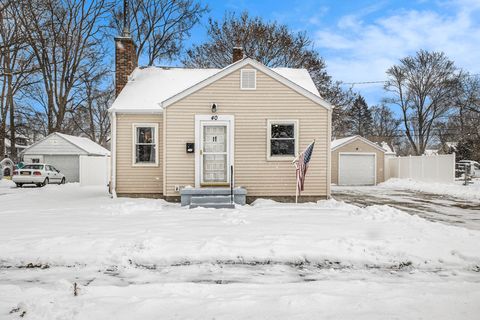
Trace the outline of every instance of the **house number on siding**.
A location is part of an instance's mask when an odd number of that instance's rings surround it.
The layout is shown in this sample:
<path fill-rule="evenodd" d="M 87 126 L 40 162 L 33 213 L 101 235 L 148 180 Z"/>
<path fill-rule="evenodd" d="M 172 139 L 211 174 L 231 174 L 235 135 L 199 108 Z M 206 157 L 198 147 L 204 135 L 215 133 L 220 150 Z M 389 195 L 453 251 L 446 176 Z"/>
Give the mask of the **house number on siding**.
<path fill-rule="evenodd" d="M 211 120 L 218 120 L 218 116 L 217 115 L 213 115 L 211 118 Z"/>

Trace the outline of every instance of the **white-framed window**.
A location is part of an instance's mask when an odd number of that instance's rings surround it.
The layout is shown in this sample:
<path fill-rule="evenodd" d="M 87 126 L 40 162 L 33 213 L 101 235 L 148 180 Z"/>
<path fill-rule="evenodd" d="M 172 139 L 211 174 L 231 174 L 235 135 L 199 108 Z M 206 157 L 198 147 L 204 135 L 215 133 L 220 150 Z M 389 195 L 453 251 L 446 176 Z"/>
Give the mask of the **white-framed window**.
<path fill-rule="evenodd" d="M 267 136 L 267 159 L 272 160 L 292 160 L 298 154 L 298 120 L 268 120 L 267 125 L 268 125 Z"/>
<path fill-rule="evenodd" d="M 241 77 L 240 82 L 241 82 L 240 86 L 241 90 L 255 90 L 256 88 L 256 70 L 254 69 L 241 69 Z"/>
<path fill-rule="evenodd" d="M 158 166 L 158 124 L 152 123 L 134 123 L 133 126 L 133 142 L 132 161 L 134 166 Z"/>

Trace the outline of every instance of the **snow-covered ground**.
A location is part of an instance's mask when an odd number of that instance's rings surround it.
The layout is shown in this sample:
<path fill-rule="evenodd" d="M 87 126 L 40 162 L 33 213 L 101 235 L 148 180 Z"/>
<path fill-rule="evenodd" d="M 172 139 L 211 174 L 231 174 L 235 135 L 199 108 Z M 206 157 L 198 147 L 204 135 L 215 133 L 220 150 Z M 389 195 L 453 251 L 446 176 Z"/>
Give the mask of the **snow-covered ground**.
<path fill-rule="evenodd" d="M 11 188 L 11 182 L 0 182 L 0 319 L 17 318 L 24 313 L 25 319 L 209 319 L 301 319 L 324 318 L 359 319 L 476 319 L 480 314 L 480 231 L 434 223 L 386 206 L 357 207 L 333 200 L 297 205 L 261 200 L 252 205 L 230 210 L 188 209 L 161 200 L 137 199 L 110 199 L 103 188 L 83 188 L 76 184 L 50 185 L 44 188 Z M 74 296 L 74 282 L 78 285 L 78 296 Z"/>
<path fill-rule="evenodd" d="M 464 186 L 462 181 L 455 181 L 455 183 L 448 184 L 444 183 L 434 183 L 417 181 L 410 179 L 399 179 L 393 178 L 378 185 L 382 187 L 392 189 L 405 189 L 428 193 L 443 195 L 470 200 L 480 200 L 480 179 L 474 179 L 471 184 Z"/>

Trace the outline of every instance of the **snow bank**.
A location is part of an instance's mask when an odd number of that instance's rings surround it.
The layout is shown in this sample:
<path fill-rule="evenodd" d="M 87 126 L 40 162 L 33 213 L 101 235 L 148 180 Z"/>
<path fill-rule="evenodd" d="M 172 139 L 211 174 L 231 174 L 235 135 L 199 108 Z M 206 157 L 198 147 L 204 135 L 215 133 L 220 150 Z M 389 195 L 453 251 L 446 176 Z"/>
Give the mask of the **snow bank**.
<path fill-rule="evenodd" d="M 475 200 L 480 199 L 480 180 L 475 180 L 473 185 L 463 186 L 461 182 L 448 184 L 421 182 L 410 179 L 401 179 L 393 178 L 377 186 L 392 189 L 404 189 L 413 190 L 421 192 L 430 193 L 460 198 L 470 200 L 470 199 Z"/>
<path fill-rule="evenodd" d="M 242 263 L 273 261 L 283 263 L 309 262 L 322 264 L 326 261 L 334 261 L 349 267 L 362 268 L 366 265 L 391 267 L 411 262 L 416 268 L 431 269 L 435 268 L 470 269 L 480 264 L 479 246 L 480 232 L 430 222 L 387 206 L 376 206 L 361 208 L 332 200 L 303 204 L 283 204 L 270 201 L 258 201 L 254 205 L 232 210 L 197 209 L 191 210 L 159 200 L 147 199 L 111 199 L 102 189 L 69 184 L 62 186 L 51 185 L 38 189 L 13 189 L 14 193 L 1 196 L 2 206 L 0 213 L 0 264 L 7 266 L 24 266 L 30 263 L 63 266 L 71 265 L 120 266 L 166 266 L 174 264 L 224 261 Z"/>
<path fill-rule="evenodd" d="M 103 188 L 68 185 L 49 185 L 43 188 L 0 188 L 0 318 L 53 319 L 247 319 L 301 319 L 324 318 L 353 319 L 474 319 L 480 312 L 480 287 L 478 281 L 480 232 L 431 222 L 386 206 L 358 207 L 333 200 L 295 205 L 259 199 L 253 205 L 230 210 L 188 209 L 161 200 L 143 199 L 110 198 Z M 73 295 L 73 283 L 78 283 L 78 296 Z M 225 278 L 237 281 L 220 285 Z"/>
<path fill-rule="evenodd" d="M 16 187 L 15 183 L 13 181 L 6 179 L 0 179 L 0 193 L 5 190 L 1 190 L 4 189 Z"/>

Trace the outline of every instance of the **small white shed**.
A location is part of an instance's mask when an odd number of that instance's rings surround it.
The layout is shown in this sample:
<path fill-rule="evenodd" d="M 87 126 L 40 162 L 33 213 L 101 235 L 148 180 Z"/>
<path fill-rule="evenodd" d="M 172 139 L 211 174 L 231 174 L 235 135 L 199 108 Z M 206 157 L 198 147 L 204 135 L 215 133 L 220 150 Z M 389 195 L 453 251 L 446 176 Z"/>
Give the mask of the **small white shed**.
<path fill-rule="evenodd" d="M 49 135 L 43 139 L 31 145 L 22 152 L 24 162 L 29 163 L 47 163 L 52 165 L 65 175 L 67 182 L 79 182 L 80 174 L 80 156 L 97 156 L 106 157 L 110 155 L 110 151 L 91 140 L 87 138 L 72 136 L 56 132 Z"/>

